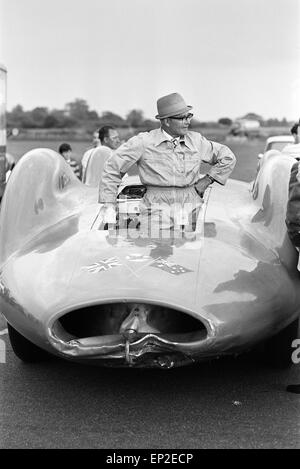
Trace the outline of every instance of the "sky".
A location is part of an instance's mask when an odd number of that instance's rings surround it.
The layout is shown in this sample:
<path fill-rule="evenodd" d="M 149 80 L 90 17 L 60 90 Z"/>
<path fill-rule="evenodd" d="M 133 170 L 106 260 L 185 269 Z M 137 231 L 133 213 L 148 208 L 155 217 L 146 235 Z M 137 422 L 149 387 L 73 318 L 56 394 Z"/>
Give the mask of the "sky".
<path fill-rule="evenodd" d="M 19 103 L 27 110 L 40 106 L 62 109 L 66 103 L 82 98 L 99 113 L 109 110 L 124 117 L 132 109 L 141 109 L 147 119 L 156 115 L 156 99 L 173 92 L 180 92 L 188 104 L 193 105 L 195 117 L 201 120 L 216 120 L 222 117 L 236 118 L 253 111 L 267 118 L 274 117 L 295 120 L 300 117 L 300 0 L 47 0 L 0 0 L 0 62 L 8 69 L 8 110 Z"/>

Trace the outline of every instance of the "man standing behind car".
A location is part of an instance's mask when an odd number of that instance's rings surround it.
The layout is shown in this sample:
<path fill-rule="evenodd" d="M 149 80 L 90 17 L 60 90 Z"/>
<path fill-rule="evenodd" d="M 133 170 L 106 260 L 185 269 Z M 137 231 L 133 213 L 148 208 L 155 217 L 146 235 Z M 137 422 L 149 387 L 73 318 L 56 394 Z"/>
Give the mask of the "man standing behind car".
<path fill-rule="evenodd" d="M 99 144 L 94 148 L 87 151 L 84 155 L 82 159 L 82 166 L 83 170 L 82 175 L 82 180 L 85 184 L 90 185 L 98 185 L 100 177 L 101 179 L 104 164 L 109 157 L 111 156 L 112 152 L 118 148 L 120 144 L 120 139 L 119 134 L 116 128 L 110 125 L 102 126 L 97 133 L 99 138 Z"/>
<path fill-rule="evenodd" d="M 116 203 L 118 187 L 123 176 L 136 162 L 141 182 L 148 188 L 140 207 L 141 214 L 140 219 L 142 228 L 142 221 L 148 218 L 148 222 L 160 225 L 160 229 L 173 229 L 176 224 L 194 226 L 190 216 L 193 212 L 192 220 L 195 220 L 202 204 L 202 195 L 208 187 L 215 182 L 224 186 L 236 163 L 236 158 L 229 148 L 221 144 L 210 141 L 197 132 L 188 131 L 193 114 L 190 112 L 192 107 L 186 104 L 182 96 L 176 92 L 158 99 L 157 104 L 158 113 L 156 119 L 160 120 L 160 128 L 147 132 L 143 132 L 131 138 L 118 148 L 105 164 L 99 191 L 99 203 L 104 203 L 103 212 L 112 213 Z M 203 178 L 200 173 L 201 161 L 211 164 L 212 168 Z M 193 207 L 192 212 L 186 210 L 186 206 Z"/>
<path fill-rule="evenodd" d="M 291 130 L 290 130 L 292 135 L 293 135 L 295 142 L 295 144 L 298 144 L 299 143 L 299 139 L 298 130 L 300 123 L 300 118 L 299 121 L 292 126 Z"/>
<path fill-rule="evenodd" d="M 71 167 L 76 176 L 80 179 L 81 175 L 81 169 L 79 163 L 71 157 L 72 153 L 72 149 L 69 143 L 62 143 L 59 147 L 58 151 L 61 155 Z"/>
<path fill-rule="evenodd" d="M 295 162 L 291 169 L 291 173 L 289 183 L 289 191 L 287 207 L 286 214 L 286 224 L 289 237 L 299 254 L 300 250 L 300 167 L 299 162 Z M 286 387 L 286 390 L 293 393 L 300 394 L 300 384 L 291 384 Z M 294 136 L 298 137 L 298 130 L 299 122 L 292 127 L 291 132 Z M 300 269 L 300 255 L 298 258 L 298 272 Z M 296 147 L 300 147 L 299 143 L 295 143 Z"/>
<path fill-rule="evenodd" d="M 298 130 L 300 123 L 300 118 L 299 121 L 293 125 L 290 131 L 294 139 L 294 143 L 291 143 L 287 145 L 283 148 L 283 152 L 287 153 L 292 156 L 296 158 L 300 158 L 300 147 Z"/>

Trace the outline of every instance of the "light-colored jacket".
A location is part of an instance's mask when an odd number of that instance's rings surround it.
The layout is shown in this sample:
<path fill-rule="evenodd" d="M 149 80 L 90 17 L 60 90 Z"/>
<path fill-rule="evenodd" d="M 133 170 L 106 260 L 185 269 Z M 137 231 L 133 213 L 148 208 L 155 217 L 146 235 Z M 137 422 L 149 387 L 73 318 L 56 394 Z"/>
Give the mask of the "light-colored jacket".
<path fill-rule="evenodd" d="M 99 203 L 116 202 L 118 187 L 124 174 L 136 163 L 141 181 L 146 186 L 175 187 L 188 187 L 196 184 L 201 178 L 200 171 L 201 161 L 208 163 L 213 166 L 209 173 L 219 184 L 225 184 L 235 165 L 237 159 L 229 148 L 221 144 L 210 141 L 197 132 L 190 131 L 186 134 L 183 142 L 175 146 L 166 137 L 160 128 L 147 132 L 143 132 L 131 138 L 117 149 L 111 157 L 105 163 L 99 189 Z"/>
<path fill-rule="evenodd" d="M 104 145 L 102 145 L 87 151 L 84 155 L 82 159 L 82 169 L 83 167 L 82 176 L 82 181 L 89 186 L 93 186 L 97 187 L 102 176 L 103 168 L 105 163 L 110 156 L 113 152 L 110 148 Z"/>

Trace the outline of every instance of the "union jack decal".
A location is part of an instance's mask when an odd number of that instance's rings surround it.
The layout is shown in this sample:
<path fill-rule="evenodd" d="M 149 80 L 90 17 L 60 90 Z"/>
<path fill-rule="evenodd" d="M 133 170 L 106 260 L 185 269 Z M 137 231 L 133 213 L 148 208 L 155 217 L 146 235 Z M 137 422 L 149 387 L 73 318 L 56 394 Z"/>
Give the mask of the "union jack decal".
<path fill-rule="evenodd" d="M 119 258 L 115 257 L 110 257 L 112 258 L 105 259 L 98 262 L 96 262 L 91 265 L 83 267 L 85 269 L 92 273 L 98 273 L 104 271 L 106 271 L 114 267 L 122 266 L 122 263 L 121 263 Z"/>

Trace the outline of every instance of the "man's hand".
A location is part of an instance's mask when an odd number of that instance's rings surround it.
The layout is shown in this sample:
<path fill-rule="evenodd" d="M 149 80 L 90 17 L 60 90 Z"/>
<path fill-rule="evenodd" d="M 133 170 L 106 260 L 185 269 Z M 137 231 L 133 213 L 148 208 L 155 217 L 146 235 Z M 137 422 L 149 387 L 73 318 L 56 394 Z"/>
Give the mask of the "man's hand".
<path fill-rule="evenodd" d="M 198 193 L 201 197 L 203 197 L 205 190 L 212 184 L 212 180 L 206 175 L 195 185 L 195 188 Z"/>
<path fill-rule="evenodd" d="M 100 207 L 99 218 L 100 224 L 98 229 L 100 229 L 100 226 L 104 224 L 116 224 L 116 203 L 112 203 L 108 202 L 108 203 L 103 204 L 101 208 Z"/>

